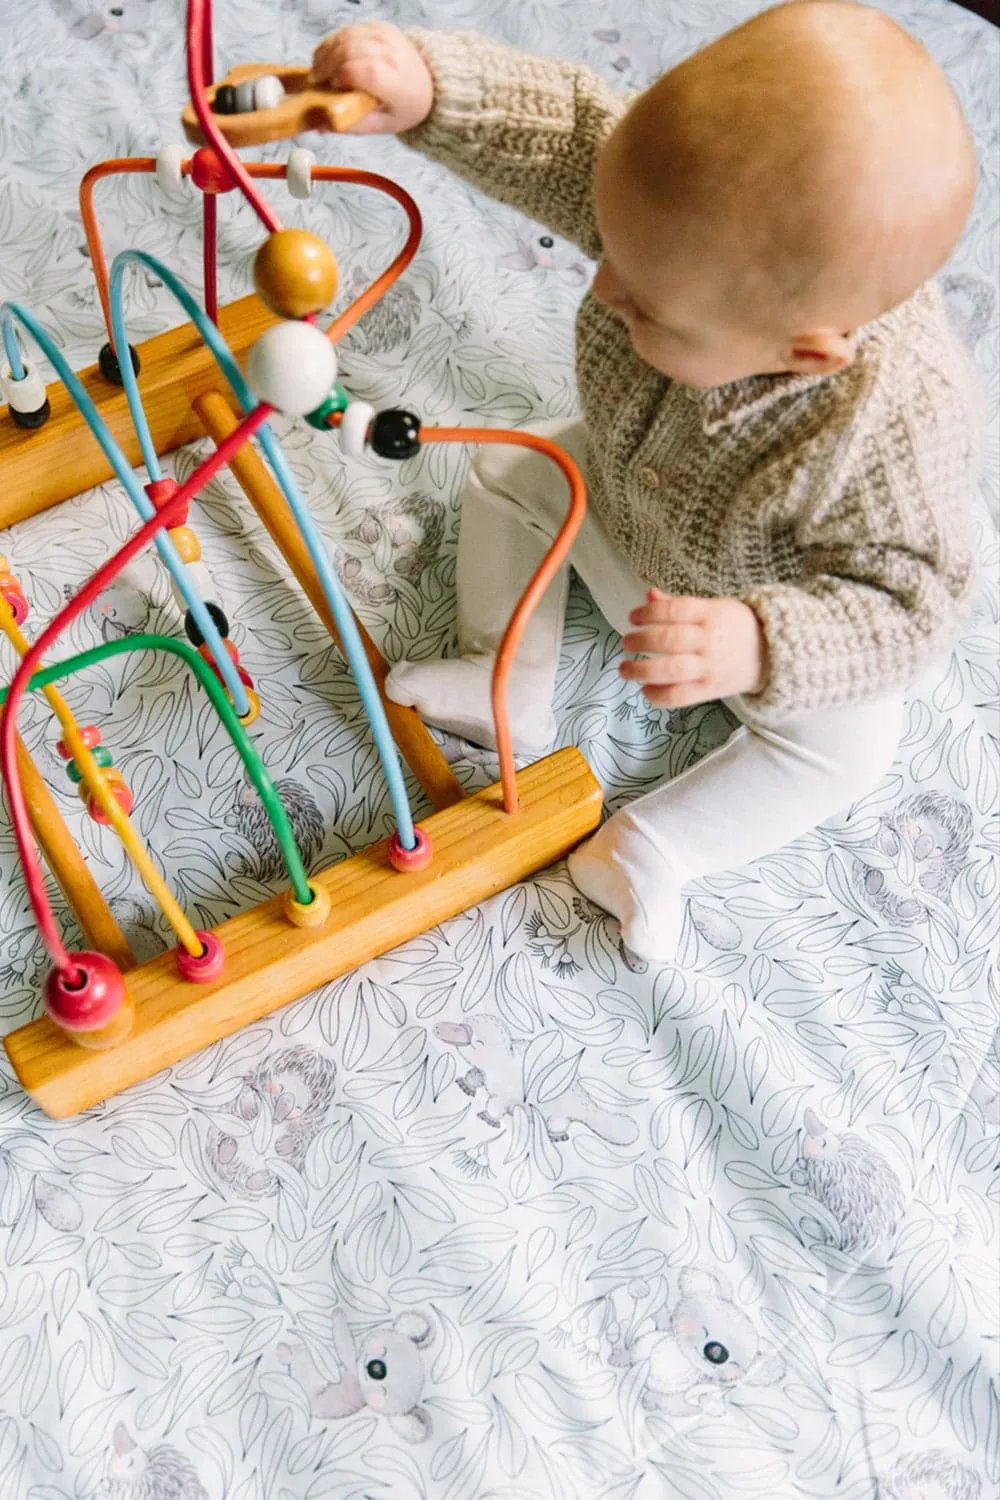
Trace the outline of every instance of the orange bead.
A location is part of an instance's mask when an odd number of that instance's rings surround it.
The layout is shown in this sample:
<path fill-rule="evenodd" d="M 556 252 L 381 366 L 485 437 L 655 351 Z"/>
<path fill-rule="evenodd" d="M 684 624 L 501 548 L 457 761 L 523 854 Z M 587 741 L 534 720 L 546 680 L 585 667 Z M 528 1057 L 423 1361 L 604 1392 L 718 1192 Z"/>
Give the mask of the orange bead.
<path fill-rule="evenodd" d="M 324 240 L 309 231 L 294 228 L 280 230 L 271 234 L 258 251 L 254 263 L 254 284 L 261 299 L 275 314 L 286 318 L 302 318 L 325 309 L 334 297 L 338 283 L 337 263 L 332 251 Z"/>
<path fill-rule="evenodd" d="M 201 547 L 197 535 L 188 526 L 178 526 L 167 531 L 184 563 L 193 563 L 199 561 L 201 557 Z"/>

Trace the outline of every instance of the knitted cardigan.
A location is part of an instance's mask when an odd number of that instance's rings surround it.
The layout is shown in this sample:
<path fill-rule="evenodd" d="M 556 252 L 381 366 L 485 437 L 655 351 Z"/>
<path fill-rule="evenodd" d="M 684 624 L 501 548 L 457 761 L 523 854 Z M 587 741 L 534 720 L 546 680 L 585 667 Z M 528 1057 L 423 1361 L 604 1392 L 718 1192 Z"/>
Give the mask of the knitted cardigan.
<path fill-rule="evenodd" d="M 671 594 L 740 598 L 755 611 L 766 633 L 770 676 L 756 704 L 784 712 L 841 706 L 904 684 L 954 633 L 972 589 L 974 567 L 967 535 L 967 508 L 978 465 L 982 397 L 970 363 L 950 330 L 936 284 L 930 283 L 888 314 L 856 332 L 856 360 L 834 376 L 762 375 L 703 390 L 664 377 L 634 354 L 623 321 L 588 293 L 577 318 L 576 374 L 589 440 L 587 468 L 589 502 L 639 577 Z M 411 31 L 434 77 L 434 105 L 428 120 L 401 139 L 482 189 L 573 241 L 591 258 L 601 256 L 591 193 L 596 155 L 629 104 L 584 67 L 520 52 L 477 35 Z"/>

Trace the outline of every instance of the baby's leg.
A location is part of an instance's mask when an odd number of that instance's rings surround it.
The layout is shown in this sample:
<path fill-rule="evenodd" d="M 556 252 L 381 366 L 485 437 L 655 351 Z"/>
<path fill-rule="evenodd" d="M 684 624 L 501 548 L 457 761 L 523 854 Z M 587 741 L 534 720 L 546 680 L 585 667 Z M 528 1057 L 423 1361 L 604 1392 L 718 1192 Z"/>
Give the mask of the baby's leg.
<path fill-rule="evenodd" d="M 756 711 L 742 699 L 729 703 L 743 721 L 730 740 L 682 774 L 613 815 L 599 831 L 568 858 L 569 873 L 579 890 L 620 919 L 624 943 L 636 954 L 651 961 L 670 961 L 676 949 L 682 918 L 681 887 L 693 878 L 741 866 L 777 849 L 829 818 L 874 786 L 893 761 L 902 731 L 903 695 L 892 694 L 871 702 L 835 710 L 777 716 Z"/>
<path fill-rule="evenodd" d="M 556 466 L 544 455 L 518 448 L 490 445 L 477 456 L 462 494 L 457 576 L 458 657 L 424 663 L 404 661 L 393 666 L 385 687 L 393 700 L 415 707 L 426 721 L 480 744 L 496 746 L 490 692 L 495 657 L 512 613 L 561 526 L 568 508 L 568 489 Z M 528 624 L 511 670 L 507 698 L 514 751 L 530 755 L 545 752 L 556 734 L 552 703 L 561 646 L 569 573 L 565 566 L 549 587 Z M 643 597 L 643 585 L 629 573 L 629 602 L 618 609 L 604 596 L 617 586 L 624 567 L 598 521 L 588 513 L 569 559 L 593 591 L 597 604 L 618 629 L 623 625 L 629 608 Z M 582 423 L 549 423 L 531 429 L 553 439 L 583 467 L 587 439 Z"/>

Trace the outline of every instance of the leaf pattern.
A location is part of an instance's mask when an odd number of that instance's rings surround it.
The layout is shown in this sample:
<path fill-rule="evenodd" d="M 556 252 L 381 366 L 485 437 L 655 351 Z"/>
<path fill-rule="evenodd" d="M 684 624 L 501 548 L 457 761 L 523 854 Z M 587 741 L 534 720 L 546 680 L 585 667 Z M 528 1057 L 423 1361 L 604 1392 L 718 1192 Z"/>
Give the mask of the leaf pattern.
<path fill-rule="evenodd" d="M 677 964 L 650 969 L 556 867 L 72 1122 L 43 1120 L 7 1076 L 0 1084 L 0 1492 L 24 1500 L 362 1500 L 373 1484 L 412 1500 L 734 1500 L 983 1500 L 1000 1483 L 995 1186 L 1000 1118 L 996 706 L 998 456 L 993 432 L 975 522 L 984 586 L 955 651 L 917 686 L 894 770 L 844 815 L 753 866 L 691 887 Z M 356 395 L 455 422 L 517 423 L 572 413 L 572 314 L 592 267 L 542 227 L 484 199 L 391 140 L 319 137 L 320 158 L 398 175 L 421 202 L 427 235 L 408 274 L 341 344 L 342 379 Z M 179 0 L 8 0 L 0 26 L 6 64 L 0 83 L 0 286 L 35 309 L 77 368 L 92 361 L 104 335 L 74 198 L 78 176 L 97 158 L 150 151 L 175 135 L 185 92 Z M 388 802 L 351 678 L 228 478 L 217 479 L 197 503 L 199 534 L 249 671 L 267 687 L 255 735 L 310 863 L 340 858 L 387 833 Z M 137 820 L 173 886 L 200 923 L 219 921 L 281 886 L 278 854 L 213 715 L 171 660 L 134 657 L 66 686 L 73 709 L 99 721 L 137 797 Z M 283 420 L 275 421 L 357 610 L 390 657 L 441 653 L 452 640 L 460 450 L 436 446 L 391 473 Z M 515 44 L 583 60 L 625 89 L 642 85 L 748 12 L 732 0 L 622 0 L 612 19 L 596 0 L 489 6 L 482 0 L 217 0 L 219 66 L 272 56 L 301 62 L 334 26 L 361 17 L 479 28 Z M 573 583 L 557 700 L 561 741 L 582 747 L 616 807 L 709 751 L 733 726 L 721 706 L 666 715 L 647 709 L 616 676 L 617 640 Z M 942 281 L 951 311 L 997 406 L 997 33 L 967 13 L 923 0 L 884 0 L 948 69 L 980 147 L 980 194 L 972 224 Z M 118 488 L 107 484 L 0 537 L 31 601 L 33 630 L 133 526 Z M 140 958 L 171 941 L 113 843 L 89 822 L 62 775 L 44 707 L 29 704 L 23 732 Z M 148 178 L 101 184 L 107 247 L 143 244 L 198 286 L 197 204 L 165 202 Z M 348 291 L 370 282 L 399 226 L 389 205 L 351 189 L 280 208 L 334 244 Z M 0 822 L 3 1026 L 33 1014 L 43 962 Z M 72 650 L 141 629 L 179 630 L 166 579 L 145 559 L 69 633 Z M 223 203 L 219 278 L 224 299 L 245 293 L 257 226 Z M 129 324 L 139 339 L 172 325 L 174 310 L 153 278 L 134 277 Z M 470 788 L 495 780 L 496 759 L 446 738 L 445 752 Z M 172 458 L 178 477 L 192 471 L 193 449 Z"/>

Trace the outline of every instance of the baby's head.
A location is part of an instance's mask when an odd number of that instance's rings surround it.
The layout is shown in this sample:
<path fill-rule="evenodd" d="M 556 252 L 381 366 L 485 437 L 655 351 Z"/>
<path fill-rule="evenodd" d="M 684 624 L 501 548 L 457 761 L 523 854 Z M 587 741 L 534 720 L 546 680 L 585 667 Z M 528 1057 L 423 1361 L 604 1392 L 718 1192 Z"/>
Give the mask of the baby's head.
<path fill-rule="evenodd" d="M 593 291 L 624 318 L 639 357 L 677 381 L 704 388 L 763 373 L 831 374 L 852 361 L 852 331 L 902 302 L 943 265 L 956 244 L 972 203 L 977 169 L 971 139 L 950 85 L 926 51 L 888 17 L 848 0 L 798 0 L 766 11 L 674 68 L 634 103 L 607 141 L 598 159 L 594 199 L 604 254 Z"/>

